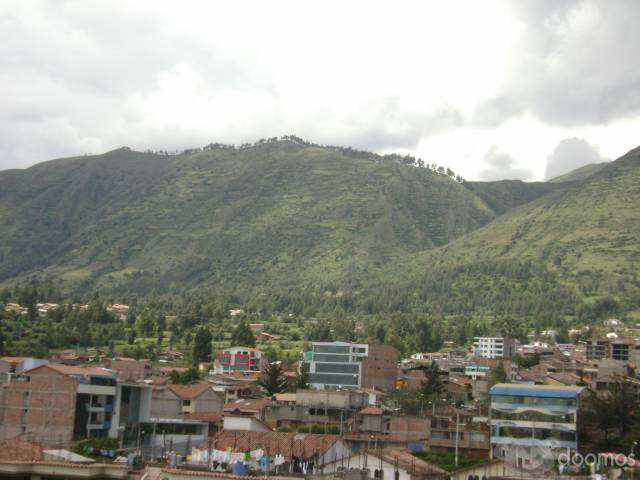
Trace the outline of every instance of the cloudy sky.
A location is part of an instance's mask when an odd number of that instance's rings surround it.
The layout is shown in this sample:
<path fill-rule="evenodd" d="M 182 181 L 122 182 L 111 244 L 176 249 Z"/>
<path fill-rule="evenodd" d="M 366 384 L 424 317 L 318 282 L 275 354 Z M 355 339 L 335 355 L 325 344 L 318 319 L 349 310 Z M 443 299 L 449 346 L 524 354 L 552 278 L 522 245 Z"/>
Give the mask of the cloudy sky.
<path fill-rule="evenodd" d="M 412 153 L 428 162 L 449 166 L 468 179 L 544 179 L 587 163 L 615 158 L 640 144 L 640 28 L 640 4 L 637 0 L 595 1 L 564 0 L 372 1 L 240 1 L 228 2 L 96 0 L 56 1 L 2 0 L 0 12 L 0 169 L 23 167 L 55 157 L 102 152 L 125 145 L 138 149 L 180 149 L 214 142 L 237 143 L 293 133 L 316 143 L 345 145 L 382 152 Z"/>

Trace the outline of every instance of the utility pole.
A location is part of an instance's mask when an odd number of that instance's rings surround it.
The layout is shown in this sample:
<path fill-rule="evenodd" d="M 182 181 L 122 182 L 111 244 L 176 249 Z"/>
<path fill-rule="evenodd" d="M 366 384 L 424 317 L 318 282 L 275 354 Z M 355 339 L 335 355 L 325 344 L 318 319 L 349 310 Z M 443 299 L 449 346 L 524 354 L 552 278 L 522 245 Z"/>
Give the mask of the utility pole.
<path fill-rule="evenodd" d="M 459 439 L 459 414 L 460 413 L 456 412 L 456 431 L 455 452 L 455 465 L 457 468 L 458 464 L 458 459 Z"/>
<path fill-rule="evenodd" d="M 153 427 L 151 441 L 151 461 L 155 461 L 155 447 L 156 435 L 156 431 L 157 423 L 153 423 Z"/>

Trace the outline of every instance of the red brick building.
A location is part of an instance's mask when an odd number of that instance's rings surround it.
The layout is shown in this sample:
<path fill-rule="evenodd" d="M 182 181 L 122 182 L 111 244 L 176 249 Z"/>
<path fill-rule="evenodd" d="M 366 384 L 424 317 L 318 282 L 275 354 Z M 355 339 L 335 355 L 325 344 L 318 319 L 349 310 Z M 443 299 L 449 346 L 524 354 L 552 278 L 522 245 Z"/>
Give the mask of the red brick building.
<path fill-rule="evenodd" d="M 10 382 L 1 387 L 0 396 L 0 441 L 19 436 L 39 443 L 45 446 L 67 446 L 73 439 L 91 436 L 107 436 L 110 428 L 116 393 L 116 380 L 109 371 L 99 368 L 87 368 L 54 364 L 49 364 L 34 368 L 12 378 Z"/>

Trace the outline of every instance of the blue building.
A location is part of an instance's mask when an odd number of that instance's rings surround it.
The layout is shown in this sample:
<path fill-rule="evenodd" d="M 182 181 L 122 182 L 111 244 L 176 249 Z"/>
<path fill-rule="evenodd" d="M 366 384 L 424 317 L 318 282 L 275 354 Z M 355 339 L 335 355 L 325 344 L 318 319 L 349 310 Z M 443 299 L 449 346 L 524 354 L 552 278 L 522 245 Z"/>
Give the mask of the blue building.
<path fill-rule="evenodd" d="M 509 384 L 499 383 L 490 389 L 490 412 L 491 452 L 492 458 L 500 458 L 519 468 L 532 469 L 552 466 L 560 454 L 575 453 L 579 445 L 578 428 L 580 417 L 580 403 L 584 388 L 580 387 L 521 384 Z"/>

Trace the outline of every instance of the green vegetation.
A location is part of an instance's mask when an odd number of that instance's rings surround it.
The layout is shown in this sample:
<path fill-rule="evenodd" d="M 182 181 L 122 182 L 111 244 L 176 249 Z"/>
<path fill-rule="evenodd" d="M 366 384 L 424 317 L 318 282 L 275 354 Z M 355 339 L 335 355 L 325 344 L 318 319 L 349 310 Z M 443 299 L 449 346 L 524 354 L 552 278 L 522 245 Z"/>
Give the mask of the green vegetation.
<path fill-rule="evenodd" d="M 174 155 L 135 152 L 124 148 L 101 155 L 44 162 L 26 170 L 0 171 L 0 281 L 52 278 L 67 291 L 82 292 L 99 291 L 139 295 L 183 291 L 194 287 L 251 288 L 261 285 L 290 287 L 323 284 L 335 280 L 347 283 L 375 273 L 381 266 L 394 264 L 397 256 L 441 245 L 494 219 L 497 213 L 446 169 L 418 167 L 416 159 L 393 155 L 383 156 L 334 147 L 321 147 L 290 138 L 237 147 L 218 145 Z"/>
<path fill-rule="evenodd" d="M 247 322 L 240 322 L 236 327 L 233 332 L 231 338 L 231 344 L 235 346 L 241 346 L 254 348 L 256 344 L 256 339 Z"/>
<path fill-rule="evenodd" d="M 441 396 L 444 390 L 444 385 L 440 377 L 440 370 L 436 362 L 432 361 L 430 365 L 423 370 L 425 378 L 421 385 L 421 395 L 425 398 L 431 399 L 434 401 Z"/>
<path fill-rule="evenodd" d="M 200 373 L 197 368 L 193 367 L 189 367 L 186 371 L 182 372 L 175 371 L 175 370 L 170 373 L 171 382 L 174 384 L 188 384 L 201 378 Z"/>
<path fill-rule="evenodd" d="M 281 365 L 280 363 L 275 362 L 266 366 L 263 372 L 263 377 L 257 382 L 259 386 L 263 388 L 267 395 L 271 397 L 286 390 L 288 386 L 288 383 Z"/>
<path fill-rule="evenodd" d="M 277 428 L 277 431 L 282 432 L 312 433 L 313 434 L 325 434 L 336 435 L 340 433 L 340 428 L 338 425 L 330 424 L 302 424 L 298 425 L 281 426 Z"/>
<path fill-rule="evenodd" d="M 213 338 L 210 330 L 206 326 L 201 326 L 196 332 L 193 343 L 193 351 L 192 358 L 195 363 L 205 362 L 209 361 L 212 349 L 212 344 Z"/>
<path fill-rule="evenodd" d="M 418 453 L 414 453 L 414 456 L 450 472 L 452 472 L 458 469 L 470 467 L 484 463 L 488 460 L 485 459 L 470 458 L 459 455 L 458 466 L 455 465 L 455 453 L 423 452 Z"/>
<path fill-rule="evenodd" d="M 595 164 L 589 164 L 571 171 L 563 175 L 556 177 L 547 181 L 550 183 L 557 183 L 577 181 L 585 180 L 586 179 L 599 171 L 607 165 L 607 163 L 597 163 Z"/>
<path fill-rule="evenodd" d="M 469 346 L 473 336 L 502 333 L 521 339 L 551 327 L 568 339 L 568 328 L 591 325 L 613 316 L 631 325 L 640 321 L 640 215 L 640 150 L 635 150 L 581 181 L 556 184 L 512 182 L 465 182 L 453 173 L 408 157 L 378 155 L 341 148 L 312 145 L 292 137 L 236 147 L 216 145 L 171 156 L 120 149 L 103 155 L 51 161 L 27 169 L 0 172 L 0 340 L 6 353 L 42 356 L 71 347 L 99 346 L 108 352 L 157 361 L 160 351 L 177 349 L 188 353 L 184 366 L 232 344 L 261 348 L 271 360 L 295 361 L 311 340 L 373 341 L 393 345 L 402 353 L 440 350 L 448 339 L 457 347 Z M 277 342 L 254 336 L 248 323 L 264 323 L 266 332 L 283 338 Z M 105 308 L 115 302 L 131 305 L 129 314 L 121 320 Z M 62 308 L 38 315 L 36 302 L 65 303 Z M 24 315 L 4 309 L 10 301 L 26 307 Z M 211 334 L 211 342 L 202 340 L 201 325 Z M 90 304 L 86 310 L 66 304 Z M 232 308 L 245 311 L 232 317 Z"/>

